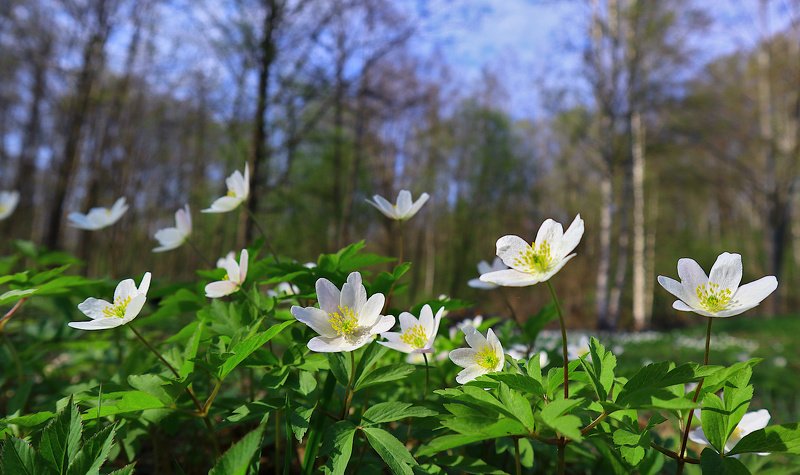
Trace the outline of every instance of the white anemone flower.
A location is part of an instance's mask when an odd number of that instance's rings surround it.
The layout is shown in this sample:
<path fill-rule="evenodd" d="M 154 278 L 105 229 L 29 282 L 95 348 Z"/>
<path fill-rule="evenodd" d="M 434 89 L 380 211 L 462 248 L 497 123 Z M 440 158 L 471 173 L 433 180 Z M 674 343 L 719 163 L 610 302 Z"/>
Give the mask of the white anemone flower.
<path fill-rule="evenodd" d="M 491 272 L 499 271 L 508 269 L 508 266 L 505 265 L 500 257 L 495 257 L 494 261 L 490 264 L 486 261 L 483 260 L 478 263 L 477 267 L 479 275 L 487 274 Z M 497 288 L 499 285 L 489 282 L 484 282 L 479 278 L 475 278 L 468 281 L 468 286 L 474 288 L 488 290 Z"/>
<path fill-rule="evenodd" d="M 469 318 L 465 319 L 449 329 L 449 336 L 451 340 L 455 338 L 458 331 L 462 331 L 468 326 L 474 327 L 476 329 L 480 328 L 483 322 L 483 315 L 478 315 L 473 318 Z"/>
<path fill-rule="evenodd" d="M 456 377 L 456 381 L 460 384 L 464 384 L 475 379 L 479 376 L 489 373 L 501 371 L 504 367 L 505 357 L 502 345 L 492 330 L 488 329 L 486 337 L 470 325 L 463 329 L 469 348 L 461 348 L 450 351 L 449 357 L 453 363 L 464 368 Z"/>
<path fill-rule="evenodd" d="M 568 356 L 568 360 L 575 360 L 580 358 L 590 353 L 590 341 L 587 336 L 583 335 L 579 340 L 577 344 L 569 344 L 569 342 L 567 346 Z M 588 356 L 588 359 L 591 360 L 591 356 Z"/>
<path fill-rule="evenodd" d="M 72 226 L 80 229 L 92 231 L 102 229 L 115 223 L 128 209 L 125 198 L 121 197 L 113 204 L 111 208 L 97 207 L 93 208 L 86 214 L 75 212 L 69 213 L 68 218 Z"/>
<path fill-rule="evenodd" d="M 441 307 L 434 316 L 430 305 L 426 304 L 421 308 L 419 320 L 408 312 L 402 312 L 399 317 L 401 332 L 386 332 L 380 334 L 384 338 L 388 341 L 377 342 L 384 346 L 406 353 L 434 353 L 433 349 L 434 341 L 437 335 L 441 319 L 445 308 Z"/>
<path fill-rule="evenodd" d="M 316 281 L 316 290 L 320 308 L 292 306 L 291 313 L 299 321 L 313 329 L 319 336 L 312 338 L 307 345 L 312 352 L 347 352 L 355 350 L 371 342 L 376 335 L 388 331 L 394 326 L 395 317 L 380 315 L 385 302 L 384 294 L 377 293 L 368 298 L 359 272 L 352 272 L 340 290 L 329 280 L 321 278 Z"/>
<path fill-rule="evenodd" d="M 175 216 L 176 226 L 159 230 L 155 233 L 154 238 L 159 241 L 160 246 L 153 249 L 153 252 L 162 252 L 176 249 L 186 242 L 192 230 L 192 223 L 189 205 L 187 204 L 185 207 L 176 211 Z"/>
<path fill-rule="evenodd" d="M 202 210 L 203 213 L 223 213 L 231 211 L 235 209 L 248 198 L 250 190 L 250 184 L 249 169 L 247 164 L 245 164 L 244 175 L 237 170 L 226 179 L 226 183 L 228 190 L 226 195 L 217 199 L 211 204 L 209 208 Z"/>
<path fill-rule="evenodd" d="M 681 282 L 662 276 L 657 277 L 659 284 L 678 299 L 673 304 L 673 308 L 680 311 L 690 311 L 706 317 L 729 317 L 737 315 L 755 307 L 777 288 L 778 282 L 774 276 L 767 276 L 745 285 L 740 286 L 742 275 L 741 255 L 724 252 L 720 255 L 713 265 L 708 277 L 697 262 L 688 258 L 679 259 L 677 268 Z"/>
<path fill-rule="evenodd" d="M 579 243 L 584 231 L 584 223 L 578 214 L 565 233 L 561 224 L 551 219 L 547 219 L 541 226 L 534 242 L 530 245 L 519 236 L 509 235 L 501 237 L 496 244 L 496 253 L 510 269 L 491 272 L 482 275 L 479 280 L 502 286 L 520 287 L 533 285 L 548 280 L 555 274 L 571 259 L 577 254 L 571 253 Z"/>
<path fill-rule="evenodd" d="M 269 289 L 266 294 L 271 297 L 277 297 L 293 295 L 300 295 L 300 289 L 295 285 L 288 282 L 281 282 L 273 289 Z"/>
<path fill-rule="evenodd" d="M 508 350 L 507 354 L 516 360 L 525 360 L 529 358 L 529 346 L 519 343 L 514 345 Z M 546 367 L 550 362 L 548 353 L 543 351 L 531 353 L 530 359 L 538 355 L 540 368 Z"/>
<path fill-rule="evenodd" d="M 374 195 L 372 200 L 365 200 L 380 211 L 388 218 L 399 221 L 404 221 L 409 219 L 414 216 L 429 199 L 428 193 L 422 193 L 418 199 L 414 202 L 411 193 L 407 190 L 401 190 L 398 195 L 396 204 L 391 203 L 380 195 Z"/>
<path fill-rule="evenodd" d="M 17 206 L 19 201 L 19 192 L 15 191 L 0 191 L 0 220 L 3 220 L 7 218 L 13 213 Z"/>
<path fill-rule="evenodd" d="M 69 327 L 84 330 L 100 330 L 114 328 L 128 323 L 137 317 L 144 306 L 151 279 L 151 273 L 146 271 L 138 287 L 132 279 L 125 279 L 118 284 L 115 290 L 113 302 L 109 302 L 101 299 L 89 298 L 78 305 L 78 309 L 92 320 L 88 321 L 68 322 Z"/>
<path fill-rule="evenodd" d="M 745 413 L 736 427 L 729 437 L 724 448 L 725 453 L 730 452 L 743 437 L 757 430 L 762 429 L 767 426 L 771 417 L 769 410 L 762 409 L 757 411 Z M 689 439 L 698 444 L 707 446 L 711 445 L 704 433 L 702 427 L 698 427 L 689 431 Z M 697 410 L 694 416 L 700 420 L 701 411 Z M 769 453 L 758 453 L 758 455 L 769 455 Z"/>
<path fill-rule="evenodd" d="M 222 280 L 209 283 L 205 287 L 205 291 L 206 297 L 213 298 L 219 298 L 229 295 L 238 291 L 246 279 L 248 267 L 248 251 L 244 248 L 241 252 L 238 264 L 232 252 L 223 260 L 218 261 L 218 266 L 225 269 L 226 273 Z"/>
<path fill-rule="evenodd" d="M 421 365 L 425 364 L 425 359 L 422 353 L 409 353 L 406 358 L 406 362 L 410 364 Z M 432 358 L 427 358 L 430 364 L 431 360 L 438 362 L 439 361 L 443 361 L 448 359 L 448 352 L 443 350 L 435 354 Z"/>

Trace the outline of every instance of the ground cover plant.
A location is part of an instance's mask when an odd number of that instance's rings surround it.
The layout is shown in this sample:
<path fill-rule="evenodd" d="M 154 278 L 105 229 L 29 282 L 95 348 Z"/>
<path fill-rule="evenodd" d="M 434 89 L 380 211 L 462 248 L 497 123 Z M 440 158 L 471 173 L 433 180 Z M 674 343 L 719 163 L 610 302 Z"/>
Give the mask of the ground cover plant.
<path fill-rule="evenodd" d="M 591 336 L 569 335 L 563 304 L 557 293 L 559 270 L 577 256 L 585 227 L 579 214 L 567 228 L 548 218 L 534 238 L 507 235 L 497 239 L 497 262 L 481 265 L 482 275 L 471 285 L 491 291 L 507 286 L 549 293 L 552 302 L 527 320 L 513 314 L 454 321 L 447 314 L 468 305 L 455 297 L 432 297 L 400 309 L 393 301 L 406 290 L 411 263 L 403 261 L 403 222 L 413 218 L 429 199 L 403 190 L 394 204 L 377 195 L 371 202 L 386 218 L 397 222 L 398 257 L 368 253 L 362 240 L 308 264 L 292 259 L 290 251 L 274 249 L 264 228 L 256 241 L 196 271 L 197 280 L 171 283 L 147 271 L 116 283 L 70 274 L 80 260 L 19 240 L 15 253 L 0 260 L 2 358 L 0 435 L 3 439 L 0 466 L 8 474 L 157 473 L 430 473 L 751 473 L 768 469 L 792 474 L 800 451 L 800 424 L 778 419 L 754 397 L 758 373 L 777 363 L 747 356 L 723 366 L 716 357 L 714 327 L 757 306 L 780 285 L 771 275 L 742 285 L 742 258 L 722 251 L 707 275 L 696 261 L 682 257 L 677 264 L 678 279 L 659 277 L 660 286 L 675 296 L 674 309 L 695 313 L 705 326 L 696 360 L 671 361 L 654 352 L 649 362 Z M 192 217 L 189 205 L 176 212 L 176 226 L 158 231 L 156 253 L 192 246 Z M 202 212 L 225 213 L 239 210 L 250 192 L 248 167 L 227 178 L 228 193 Z M 122 198 L 111 208 L 70 215 L 76 226 L 90 231 L 113 225 L 128 209 Z M 549 348 L 541 344 L 544 327 L 557 320 L 559 330 Z"/>

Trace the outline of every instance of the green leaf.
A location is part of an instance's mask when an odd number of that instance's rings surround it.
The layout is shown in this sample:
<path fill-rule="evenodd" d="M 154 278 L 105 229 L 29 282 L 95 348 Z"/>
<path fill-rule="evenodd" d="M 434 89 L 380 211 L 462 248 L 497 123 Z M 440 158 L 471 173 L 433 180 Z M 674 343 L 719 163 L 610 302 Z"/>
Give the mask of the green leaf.
<path fill-rule="evenodd" d="M 289 414 L 289 422 L 296 439 L 301 442 L 305 434 L 309 427 L 309 421 L 313 412 L 315 407 L 306 408 L 298 405 L 297 407 L 291 407 L 291 410 Z"/>
<path fill-rule="evenodd" d="M 793 454 L 800 454 L 800 423 L 793 423 L 791 424 L 767 426 L 766 428 L 757 430 L 743 437 L 729 453 L 728 455 L 733 455 L 745 453 L 751 453 L 768 452 L 772 453 L 783 452 Z"/>
<path fill-rule="evenodd" d="M 508 373 L 491 373 L 486 376 L 492 379 L 506 384 L 509 388 L 529 394 L 540 397 L 544 394 L 544 389 L 539 381 L 528 375 Z M 538 356 L 535 357 L 538 363 Z"/>
<path fill-rule="evenodd" d="M 59 413 L 56 418 L 44 430 L 39 445 L 38 453 L 56 473 L 66 473 L 67 468 L 75 458 L 79 450 L 82 430 L 80 414 L 71 397 L 69 402 Z"/>
<path fill-rule="evenodd" d="M 543 409 L 540 414 L 544 423 L 557 432 L 577 442 L 582 441 L 582 435 L 580 430 L 581 424 L 580 419 L 576 416 L 565 413 L 582 402 L 581 400 L 567 399 L 563 399 L 550 402 Z"/>
<path fill-rule="evenodd" d="M 343 353 L 337 353 L 328 353 L 328 360 L 330 369 L 337 381 L 343 386 L 347 386 L 349 382 L 351 371 L 351 361 L 349 357 L 345 357 Z"/>
<path fill-rule="evenodd" d="M 267 330 L 248 337 L 237 344 L 230 350 L 231 354 L 220 367 L 218 371 L 218 378 L 223 379 L 249 356 L 258 349 L 260 348 L 294 322 L 294 320 L 290 320 L 272 326 Z"/>
<path fill-rule="evenodd" d="M 35 457 L 35 453 L 33 449 L 27 442 L 17 438 L 13 437 L 6 440 L 3 445 L 2 458 L 0 461 L 0 472 L 7 474 L 32 475 L 36 474 Z"/>
<path fill-rule="evenodd" d="M 246 435 L 240 440 L 229 448 L 218 460 L 214 466 L 209 472 L 209 475 L 246 475 L 252 463 L 254 458 L 260 451 L 262 435 L 265 427 L 261 425 Z"/>
<path fill-rule="evenodd" d="M 82 415 L 83 420 L 89 420 L 107 416 L 160 408 L 164 407 L 164 403 L 158 398 L 145 392 L 136 390 L 138 391 L 127 391 L 107 393 L 102 395 L 102 405 L 98 408 L 92 408 Z"/>
<path fill-rule="evenodd" d="M 403 444 L 396 438 L 388 432 L 382 429 L 374 427 L 364 427 L 362 430 L 366 436 L 369 443 L 391 470 L 395 474 L 413 475 L 413 470 L 411 467 L 417 465 L 416 461 Z"/>
<path fill-rule="evenodd" d="M 397 380 L 404 379 L 415 371 L 414 365 L 402 363 L 391 365 L 376 368 L 371 371 L 367 370 L 356 382 L 354 386 L 354 391 L 361 390 L 376 385 Z"/>
<path fill-rule="evenodd" d="M 704 474 L 725 475 L 750 475 L 751 472 L 740 462 L 734 458 L 722 456 L 710 448 L 705 448 L 702 453 L 700 466 Z"/>
<path fill-rule="evenodd" d="M 165 405 L 169 405 L 174 402 L 174 398 L 165 390 L 164 386 L 168 383 L 158 375 L 154 374 L 144 374 L 140 375 L 131 375 L 127 377 L 128 382 L 133 388 L 151 395 L 157 398 Z"/>
<path fill-rule="evenodd" d="M 616 367 L 616 357 L 610 352 L 594 337 L 591 337 L 589 348 L 591 356 L 591 362 L 581 358 L 582 364 L 588 375 L 597 395 L 599 400 L 603 401 L 607 399 L 609 392 L 614 381 L 614 370 Z"/>
<path fill-rule="evenodd" d="M 109 473 L 108 475 L 132 475 L 134 474 L 135 462 L 130 464 L 129 464 L 122 468 Z"/>
<path fill-rule="evenodd" d="M 676 393 L 668 389 L 672 386 L 683 385 L 697 379 L 696 365 L 684 364 L 673 368 L 670 362 L 660 362 L 645 366 L 636 373 L 624 386 L 616 400 L 616 404 L 623 407 L 636 408 L 692 409 L 698 406 L 694 403 L 689 399 L 682 397 L 683 389 L 680 390 L 681 397 L 676 397 Z"/>
<path fill-rule="evenodd" d="M 195 325 L 195 329 L 185 348 L 183 358 L 183 362 L 179 370 L 180 380 L 184 381 L 193 373 L 195 366 L 195 360 L 199 347 L 200 342 L 202 338 L 203 331 L 205 327 L 204 320 L 192 323 Z"/>
<path fill-rule="evenodd" d="M 12 424 L 27 428 L 34 427 L 52 419 L 56 414 L 49 411 L 44 411 L 35 413 L 13 418 L 6 420 L 6 423 L 10 425 Z"/>
<path fill-rule="evenodd" d="M 356 429 L 355 425 L 348 421 L 339 421 L 331 426 L 325 431 L 324 444 L 322 452 L 329 455 L 329 467 L 333 475 L 343 475 L 347 473 L 347 466 L 352 454 L 353 442 Z"/>
<path fill-rule="evenodd" d="M 4 293 L 0 295 L 0 305 L 5 305 L 17 302 L 19 300 L 37 291 L 37 289 L 33 289 L 17 290 L 11 290 Z"/>
<path fill-rule="evenodd" d="M 116 428 L 112 425 L 105 428 L 89 439 L 84 445 L 73 461 L 69 466 L 68 475 L 97 475 L 102 465 L 106 460 L 112 447 Z"/>
<path fill-rule="evenodd" d="M 456 434 L 449 434 L 435 438 L 426 444 L 420 447 L 417 454 L 420 457 L 430 456 L 446 450 L 477 442 L 495 437 L 493 435 L 473 434 L 474 435 Z"/>
<path fill-rule="evenodd" d="M 411 417 L 427 417 L 437 415 L 438 413 L 424 407 L 414 406 L 410 403 L 396 402 L 383 402 L 371 406 L 366 410 L 362 416 L 362 425 L 376 424 L 395 421 Z"/>
<path fill-rule="evenodd" d="M 501 383 L 499 389 L 500 400 L 504 405 L 514 416 L 518 420 L 530 431 L 534 431 L 534 418 L 530 402 L 518 392 L 511 389 L 505 384 Z"/>

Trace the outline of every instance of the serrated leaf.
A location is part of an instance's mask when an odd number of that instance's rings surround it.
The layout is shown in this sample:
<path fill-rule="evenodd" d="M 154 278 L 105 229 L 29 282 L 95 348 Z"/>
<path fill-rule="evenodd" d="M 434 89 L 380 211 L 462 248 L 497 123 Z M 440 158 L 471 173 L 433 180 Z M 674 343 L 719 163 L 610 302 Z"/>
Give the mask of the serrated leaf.
<path fill-rule="evenodd" d="M 504 383 L 510 388 L 522 392 L 540 397 L 544 394 L 544 389 L 538 380 L 528 375 L 508 373 L 492 373 L 487 375 L 491 379 Z M 536 358 L 538 362 L 538 356 Z"/>
<path fill-rule="evenodd" d="M 97 475 L 102 465 L 106 460 L 112 447 L 115 433 L 115 426 L 108 426 L 89 439 L 83 446 L 73 462 L 69 466 L 68 475 Z"/>
<path fill-rule="evenodd" d="M 127 391 L 107 393 L 102 395 L 102 405 L 98 408 L 92 408 L 82 415 L 82 420 L 88 420 L 130 412 L 136 412 L 151 409 L 156 409 L 164 407 L 164 403 L 156 397 L 147 393 L 138 391 Z"/>
<path fill-rule="evenodd" d="M 204 320 L 194 323 L 195 327 L 194 331 L 185 348 L 183 358 L 183 362 L 178 371 L 180 376 L 180 380 L 183 381 L 193 373 L 195 366 L 195 360 L 199 347 L 200 342 L 202 338 L 203 331 L 205 327 Z"/>
<path fill-rule="evenodd" d="M 257 333 L 237 343 L 230 351 L 231 355 L 223 362 L 218 371 L 218 378 L 223 379 L 249 356 L 276 336 L 287 327 L 294 323 L 294 319 L 271 326 L 267 331 Z"/>
<path fill-rule="evenodd" d="M 505 384 L 500 384 L 499 391 L 500 399 L 504 406 L 509 409 L 516 419 L 520 421 L 526 428 L 532 432 L 535 426 L 534 422 L 534 418 L 530 402 L 518 392 L 511 389 Z"/>
<path fill-rule="evenodd" d="M 645 366 L 641 369 L 626 383 L 615 401 L 619 406 L 631 408 L 654 408 L 677 409 L 687 409 L 697 407 L 691 401 L 681 396 L 677 398 L 674 392 L 669 390 L 670 386 L 682 385 L 695 380 L 697 376 L 695 371 L 696 365 L 684 364 L 673 368 L 670 362 L 660 362 Z"/>
<path fill-rule="evenodd" d="M 298 442 L 301 442 L 305 434 L 309 427 L 309 421 L 315 407 L 307 408 L 300 406 L 292 407 L 289 416 L 289 421 L 293 433 Z"/>
<path fill-rule="evenodd" d="M 362 425 L 377 424 L 395 421 L 411 417 L 427 417 L 437 415 L 438 413 L 424 407 L 414 406 L 410 403 L 396 402 L 383 402 L 371 406 L 366 410 L 362 416 Z"/>
<path fill-rule="evenodd" d="M 565 399 L 549 402 L 543 409 L 540 414 L 544 423 L 553 430 L 577 442 L 582 441 L 582 435 L 580 430 L 581 424 L 580 419 L 576 416 L 565 413 L 582 402 L 581 400 Z"/>
<path fill-rule="evenodd" d="M 750 475 L 751 472 L 739 461 L 734 458 L 722 456 L 710 448 L 705 448 L 701 454 L 701 461 L 700 466 L 704 474 L 727 475 Z"/>
<path fill-rule="evenodd" d="M 69 465 L 75 458 L 79 450 L 82 430 L 80 414 L 71 397 L 69 403 L 59 412 L 57 416 L 43 431 L 38 449 L 39 454 L 51 469 L 58 473 L 65 473 Z"/>
<path fill-rule="evenodd" d="M 7 474 L 34 475 L 36 472 L 35 457 L 35 453 L 33 449 L 27 442 L 17 438 L 13 437 L 5 440 L 3 444 L 2 460 L 0 462 L 1 472 Z"/>
<path fill-rule="evenodd" d="M 133 475 L 136 462 L 129 464 L 122 468 L 109 473 L 108 475 Z"/>
<path fill-rule="evenodd" d="M 763 452 L 776 453 L 781 452 L 793 454 L 800 454 L 800 423 L 791 423 L 793 424 L 776 425 L 768 426 L 750 433 L 741 439 L 729 453 L 728 455 L 733 455 L 747 453 L 758 453 Z"/>
<path fill-rule="evenodd" d="M 322 452 L 329 455 L 329 467 L 333 475 L 343 475 L 347 473 L 347 467 L 352 454 L 353 442 L 356 429 L 355 425 L 348 421 L 339 421 L 328 428 L 325 433 Z"/>
<path fill-rule="evenodd" d="M 228 449 L 218 460 L 214 466 L 209 472 L 209 475 L 246 475 L 252 463 L 254 458 L 260 451 L 262 435 L 265 427 L 261 425 L 246 435 L 240 440 Z"/>
<path fill-rule="evenodd" d="M 413 470 L 411 467 L 417 465 L 416 461 L 403 444 L 390 433 L 382 429 L 374 427 L 364 427 L 362 430 L 366 436 L 369 443 L 378 454 L 384 461 L 394 474 L 413 475 Z"/>

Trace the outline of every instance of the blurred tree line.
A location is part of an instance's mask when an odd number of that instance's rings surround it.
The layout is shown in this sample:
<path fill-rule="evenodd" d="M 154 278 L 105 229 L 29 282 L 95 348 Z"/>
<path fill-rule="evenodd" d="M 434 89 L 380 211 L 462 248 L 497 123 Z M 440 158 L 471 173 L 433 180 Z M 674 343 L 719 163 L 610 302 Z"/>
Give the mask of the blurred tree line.
<path fill-rule="evenodd" d="M 189 202 L 195 223 L 194 242 L 211 260 L 260 236 L 244 213 L 202 215 L 198 212 L 225 189 L 223 177 L 249 163 L 252 192 L 247 203 L 281 253 L 305 260 L 363 237 L 376 252 L 396 252 L 398 232 L 405 233 L 405 259 L 413 261 L 410 296 L 454 295 L 482 301 L 500 311 L 501 299 L 466 288 L 479 259 L 492 259 L 497 236 L 514 233 L 532 239 L 541 221 L 550 216 L 566 224 L 580 211 L 588 228 L 577 259 L 559 280 L 571 311 L 587 325 L 608 328 L 675 325 L 669 297 L 653 288 L 656 274 L 674 275 L 678 257 L 695 256 L 708 270 L 717 254 L 725 250 L 743 253 L 746 280 L 774 273 L 782 283 L 769 311 L 791 312 L 800 302 L 796 289 L 800 280 L 800 5 L 782 2 L 783 28 L 771 27 L 775 6 L 761 0 L 749 26 L 758 40 L 703 61 L 704 37 L 717 20 L 712 6 L 689 0 L 587 0 L 580 2 L 577 32 L 568 46 L 583 59 L 569 78 L 538 86 L 547 112 L 534 118 L 513 115 L 503 76 L 508 65 L 485 68 L 479 82 L 467 86 L 430 40 L 437 32 L 462 21 L 457 3 L 372 0 L 6 0 L 0 6 L 0 187 L 21 191 L 20 209 L 1 225 L 4 252 L 15 237 L 75 252 L 86 261 L 85 273 L 125 276 L 148 270 L 189 280 L 203 261 L 188 248 L 156 256 L 153 232 L 172 223 L 174 210 Z M 363 201 L 376 192 L 393 200 L 400 188 L 433 195 L 421 213 L 399 230 Z M 66 213 L 110 203 L 125 195 L 132 207 L 117 225 L 93 234 L 69 228 Z M 546 296 L 527 289 L 508 293 L 520 312 L 533 312 Z"/>

